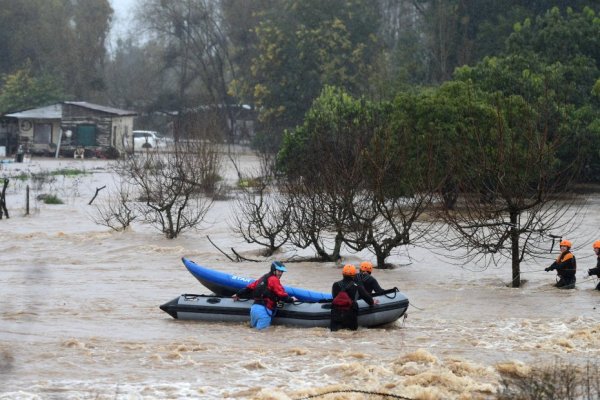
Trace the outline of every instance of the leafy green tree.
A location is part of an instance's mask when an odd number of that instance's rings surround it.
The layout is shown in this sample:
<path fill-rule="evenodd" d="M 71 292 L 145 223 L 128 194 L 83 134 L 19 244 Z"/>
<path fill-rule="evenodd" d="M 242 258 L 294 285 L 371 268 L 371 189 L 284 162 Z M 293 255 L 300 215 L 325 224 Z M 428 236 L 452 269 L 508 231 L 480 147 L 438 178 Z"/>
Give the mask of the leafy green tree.
<path fill-rule="evenodd" d="M 600 160 L 599 155 L 600 137 L 598 129 L 600 118 L 600 102 L 594 90 L 594 85 L 599 75 L 600 53 L 597 47 L 600 33 L 596 15 L 589 7 L 579 14 L 568 9 L 565 16 L 558 8 L 554 8 L 542 16 L 516 25 L 503 55 L 495 57 L 487 57 L 475 66 L 458 69 L 454 78 L 464 81 L 469 80 L 482 89 L 489 92 L 497 91 L 505 95 L 520 95 L 530 103 L 539 105 L 543 102 L 551 102 L 555 105 L 547 109 L 553 114 L 562 106 L 568 106 L 574 110 L 569 121 L 561 120 L 560 124 L 549 127 L 551 133 L 562 130 L 568 139 L 561 146 L 558 156 L 563 164 L 569 165 L 577 161 L 586 166 L 579 180 L 597 180 L 600 175 Z"/>
<path fill-rule="evenodd" d="M 341 242 L 354 251 L 368 249 L 374 253 L 380 268 L 387 266 L 386 260 L 398 246 L 417 242 L 428 229 L 417 221 L 430 204 L 433 192 L 431 186 L 435 155 L 431 146 L 418 147 L 421 137 L 408 129 L 403 129 L 391 104 L 387 102 L 375 103 L 362 98 L 354 98 L 341 89 L 327 86 L 307 113 L 303 124 L 295 130 L 286 134 L 278 159 L 287 180 L 285 192 L 301 213 L 292 212 L 292 219 L 300 215 L 302 223 L 294 223 L 294 231 L 312 245 L 322 259 L 332 260 L 339 254 Z M 326 238 L 330 240 L 332 253 L 327 252 Z"/>
<path fill-rule="evenodd" d="M 113 12 L 108 0 L 77 0 L 72 5 L 69 23 L 70 30 L 69 35 L 69 57 L 66 61 L 64 68 L 64 74 L 66 91 L 76 98 L 93 100 L 97 99 L 106 87 L 104 80 L 104 65 L 106 57 L 106 43 L 110 28 Z"/>
<path fill-rule="evenodd" d="M 21 69 L 27 67 L 31 76 L 42 79 L 45 74 L 54 76 L 53 81 L 59 82 L 65 95 L 79 99 L 93 100 L 104 87 L 102 78 L 104 61 L 106 53 L 105 45 L 112 15 L 112 8 L 107 0 L 26 0 L 20 1 L 0 0 L 0 56 L 0 74 L 12 74 Z"/>
<path fill-rule="evenodd" d="M 255 30 L 258 40 L 258 56 L 252 61 L 250 82 L 234 82 L 231 87 L 237 97 L 246 99 L 257 106 L 272 151 L 278 149 L 283 130 L 300 124 L 304 115 L 325 84 L 338 85 L 354 95 L 363 93 L 370 67 L 378 48 L 376 36 L 377 20 L 376 6 L 357 0 L 346 1 L 336 0 L 323 2 L 315 0 L 285 0 L 279 2 L 276 8 L 265 10 L 260 23 Z"/>
<path fill-rule="evenodd" d="M 27 67 L 12 74 L 4 76 L 0 90 L 0 114 L 20 110 L 42 106 L 59 101 L 63 99 L 63 93 L 60 84 L 53 75 L 47 74 L 36 77 L 32 75 L 31 68 Z"/>
<path fill-rule="evenodd" d="M 586 57 L 595 61 L 594 65 L 600 65 L 600 51 L 598 47 L 600 40 L 598 36 L 600 29 L 597 22 L 598 14 L 592 8 L 586 7 L 580 12 L 576 12 L 571 8 L 562 11 L 559 7 L 554 7 L 534 18 L 528 18 L 515 24 L 514 31 L 508 39 L 505 54 L 535 53 L 543 60 L 549 63 L 559 62 L 568 64 L 580 57 Z"/>
<path fill-rule="evenodd" d="M 378 0 L 381 17 L 379 35 L 384 46 L 382 63 L 378 71 L 383 81 L 378 83 L 384 92 L 389 86 L 402 89 L 405 84 L 439 84 L 451 79 L 454 69 L 466 65 L 473 65 L 485 57 L 499 55 L 505 48 L 505 42 L 512 32 L 515 24 L 528 18 L 532 20 L 554 7 L 565 12 L 569 7 L 579 12 L 586 7 L 599 8 L 596 0 L 541 0 L 537 1 L 517 0 L 467 0 Z"/>
<path fill-rule="evenodd" d="M 230 56 L 234 69 L 231 79 L 230 86 L 230 92 L 239 93 L 251 93 L 250 87 L 253 85 L 253 79 L 250 67 L 254 59 L 258 57 L 258 38 L 256 33 L 256 29 L 260 23 L 263 15 L 270 9 L 276 9 L 279 5 L 279 0 L 256 0 L 252 1 L 236 0 L 220 0 L 223 19 L 223 28 L 230 44 Z M 243 90 L 240 85 L 244 86 Z"/>
<path fill-rule="evenodd" d="M 494 263 L 505 257 L 511 260 L 511 286 L 519 287 L 521 283 L 521 263 L 527 259 L 533 259 L 548 251 L 542 246 L 549 235 L 565 232 L 569 222 L 563 218 L 573 204 L 574 195 L 569 186 L 578 170 L 578 163 L 566 164 L 557 158 L 568 137 L 563 128 L 572 118 L 570 107 L 556 104 L 552 101 L 531 103 L 521 96 L 511 95 L 506 96 L 496 93 L 483 99 L 490 111 L 496 113 L 493 119 L 470 118 L 464 121 L 474 134 L 472 143 L 467 146 L 452 144 L 450 150 L 460 161 L 460 168 L 456 177 L 460 204 L 453 210 L 443 209 L 443 217 L 456 236 L 446 235 L 443 242 L 444 248 L 462 251 L 461 259 L 480 260 Z"/>
<path fill-rule="evenodd" d="M 349 227 L 352 204 L 359 201 L 361 191 L 366 189 L 360 166 L 360 152 L 368 143 L 372 135 L 375 107 L 366 101 L 354 98 L 344 91 L 327 85 L 308 111 L 303 124 L 293 131 L 287 132 L 281 150 L 278 155 L 278 167 L 285 175 L 285 192 L 293 205 L 291 217 L 292 231 L 292 241 L 300 247 L 312 246 L 322 260 L 333 261 L 339 257 L 341 246 L 346 237 Z M 355 245 L 355 248 L 366 247 L 363 243 Z"/>
<path fill-rule="evenodd" d="M 71 9 L 70 0 L 26 0 L 22 1 L 0 0 L 0 43 L 0 74 L 9 74 L 23 67 L 29 63 L 32 73 L 36 74 L 41 71 L 54 73 L 60 71 L 69 58 L 69 50 L 70 40 L 69 36 Z"/>

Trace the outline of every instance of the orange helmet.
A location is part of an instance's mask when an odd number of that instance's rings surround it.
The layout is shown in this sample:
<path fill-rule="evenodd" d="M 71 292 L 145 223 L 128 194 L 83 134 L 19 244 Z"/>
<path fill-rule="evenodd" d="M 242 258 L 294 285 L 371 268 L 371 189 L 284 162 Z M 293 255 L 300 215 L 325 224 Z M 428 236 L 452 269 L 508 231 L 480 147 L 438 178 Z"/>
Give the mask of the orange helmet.
<path fill-rule="evenodd" d="M 561 248 L 563 246 L 565 246 L 571 248 L 572 246 L 572 242 L 568 240 L 562 240 L 560 243 Z"/>
<path fill-rule="evenodd" d="M 593 243 L 593 248 L 596 249 L 600 248 L 600 240 L 598 240 Z"/>
<path fill-rule="evenodd" d="M 360 265 L 360 271 L 365 272 L 371 273 L 373 269 L 373 265 L 371 262 L 367 261 L 363 261 Z"/>
<path fill-rule="evenodd" d="M 344 276 L 355 276 L 356 274 L 356 269 L 354 265 L 348 264 L 343 267 L 343 271 L 342 272 Z"/>

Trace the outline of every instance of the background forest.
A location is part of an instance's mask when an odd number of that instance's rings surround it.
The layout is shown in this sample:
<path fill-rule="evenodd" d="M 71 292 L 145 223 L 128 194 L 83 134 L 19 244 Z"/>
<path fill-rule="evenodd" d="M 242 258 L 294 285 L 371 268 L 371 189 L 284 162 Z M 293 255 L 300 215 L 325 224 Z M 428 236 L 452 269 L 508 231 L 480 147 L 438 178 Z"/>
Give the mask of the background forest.
<path fill-rule="evenodd" d="M 109 43 L 113 12 L 108 0 L 0 0 L 0 113 L 45 105 L 58 100 L 84 100 L 133 110 L 147 116 L 159 112 L 174 112 L 209 104 L 248 104 L 260 113 L 259 141 L 277 151 L 285 130 L 301 124 L 305 114 L 326 85 L 337 86 L 353 96 L 375 101 L 391 100 L 401 93 L 439 86 L 454 79 L 468 79 L 484 90 L 522 94 L 552 67 L 566 85 L 561 99 L 581 109 L 578 122 L 586 126 L 588 139 L 595 139 L 596 96 L 599 60 L 597 2 L 581 0 L 560 1 L 478 0 L 331 0 L 323 2 L 315 0 L 183 0 L 179 1 L 137 0 L 133 20 L 128 22 L 128 35 Z M 587 157 L 587 181 L 598 175 L 597 157 Z"/>
<path fill-rule="evenodd" d="M 138 0 L 128 36 L 108 43 L 113 14 L 108 0 L 0 0 L 0 114 L 64 100 L 85 100 L 138 111 L 137 128 L 161 129 L 155 115 L 184 115 L 187 110 L 210 106 L 219 114 L 231 112 L 221 105 L 248 105 L 259 116 L 252 144 L 272 167 L 262 173 L 263 180 L 240 203 L 238 229 L 248 242 L 263 243 L 273 252 L 286 242 L 302 248 L 312 246 L 320 260 L 336 260 L 342 244 L 355 251 L 370 249 L 381 267 L 394 248 L 427 239 L 433 230 L 424 221 L 444 221 L 456 240 L 443 243 L 446 249 L 464 249 L 476 256 L 506 255 L 512 262 L 512 284 L 519 287 L 519 262 L 534 255 L 557 227 L 565 199 L 573 184 L 598 182 L 600 175 L 600 8 L 597 1 L 437 0 L 179 0 Z M 226 130 L 209 135 L 230 143 L 233 133 Z M 206 133 L 187 127 L 185 136 L 206 138 Z M 270 185 L 277 183 L 281 198 L 269 198 Z M 325 245 L 324 234 L 333 235 L 334 246 Z"/>

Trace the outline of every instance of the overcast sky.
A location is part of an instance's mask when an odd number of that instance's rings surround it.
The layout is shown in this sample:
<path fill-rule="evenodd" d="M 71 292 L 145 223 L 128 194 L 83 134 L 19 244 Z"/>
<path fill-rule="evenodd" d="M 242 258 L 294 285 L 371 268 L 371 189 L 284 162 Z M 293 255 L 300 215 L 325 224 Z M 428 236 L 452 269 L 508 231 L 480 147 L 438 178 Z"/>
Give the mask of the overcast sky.
<path fill-rule="evenodd" d="M 137 0 L 110 0 L 111 5 L 114 11 L 113 32 L 112 30 L 111 35 L 112 41 L 115 41 L 117 37 L 122 36 L 126 33 L 130 25 L 132 10 Z"/>

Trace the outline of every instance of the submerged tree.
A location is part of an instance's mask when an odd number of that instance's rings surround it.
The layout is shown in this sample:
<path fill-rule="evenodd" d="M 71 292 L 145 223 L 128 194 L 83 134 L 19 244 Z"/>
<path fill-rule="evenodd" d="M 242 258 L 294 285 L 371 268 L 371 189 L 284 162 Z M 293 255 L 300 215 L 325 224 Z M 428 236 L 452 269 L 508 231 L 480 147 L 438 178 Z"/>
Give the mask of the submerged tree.
<path fill-rule="evenodd" d="M 386 267 L 386 260 L 398 246 L 413 243 L 422 236 L 418 219 L 428 207 L 432 193 L 430 177 L 434 166 L 430 149 L 419 150 L 420 137 L 393 118 L 393 106 L 388 103 L 376 103 L 354 98 L 342 90 L 327 86 L 307 114 L 304 124 L 286 136 L 282 150 L 279 154 L 280 167 L 284 173 L 288 185 L 287 194 L 293 196 L 292 203 L 303 205 L 304 221 L 310 221 L 308 225 L 299 225 L 295 228 L 300 231 L 305 243 L 310 243 L 322 258 L 327 259 L 323 238 L 331 240 L 332 256 L 339 256 L 340 242 L 357 252 L 366 249 L 376 254 L 378 267 Z"/>
<path fill-rule="evenodd" d="M 241 195 L 236 201 L 232 224 L 233 231 L 241 237 L 248 243 L 258 244 L 264 247 L 266 256 L 271 256 L 289 240 L 289 218 L 291 210 L 290 206 L 280 194 L 265 180 L 258 179 L 253 187 L 243 188 Z"/>
<path fill-rule="evenodd" d="M 578 169 L 576 163 L 568 165 L 559 162 L 557 154 L 566 141 L 565 128 L 569 122 L 569 107 L 561 107 L 546 96 L 538 103 L 532 104 L 520 96 L 503 96 L 498 94 L 484 97 L 472 96 L 468 108 L 484 110 L 487 106 L 487 113 L 472 114 L 471 118 L 465 120 L 468 131 L 461 139 L 448 144 L 451 153 L 456 156 L 450 160 L 450 169 L 459 172 L 456 177 L 459 200 L 453 211 L 443 207 L 441 215 L 455 235 L 445 237 L 443 248 L 462 251 L 461 258 L 472 260 L 485 259 L 495 263 L 498 257 L 506 257 L 511 260 L 512 272 L 511 286 L 520 287 L 521 263 L 527 258 L 534 258 L 548 251 L 542 248 L 549 235 L 563 233 L 567 222 L 564 217 L 573 205 L 573 195 L 569 185 Z"/>
<path fill-rule="evenodd" d="M 339 260 L 343 240 L 342 226 L 337 222 L 343 220 L 344 209 L 341 205 L 343 197 L 336 194 L 336 186 L 323 186 L 311 180 L 305 179 L 286 180 L 282 189 L 291 207 L 290 214 L 290 223 L 288 228 L 290 239 L 290 243 L 301 249 L 312 247 L 315 251 L 317 260 L 329 262 Z"/>
<path fill-rule="evenodd" d="M 212 198 L 206 195 L 214 193 L 215 176 L 218 176 L 220 155 L 209 142 L 181 142 L 176 144 L 171 152 L 148 151 L 140 156 L 131 157 L 120 162 L 119 169 L 121 176 L 129 181 L 139 196 L 137 205 L 139 214 L 144 221 L 156 227 L 169 239 L 175 238 L 185 230 L 198 228 L 212 204 Z"/>
<path fill-rule="evenodd" d="M 128 229 L 132 222 L 138 218 L 134 205 L 135 199 L 132 198 L 132 187 L 120 177 L 116 193 L 111 193 L 108 199 L 96 207 L 96 214 L 93 219 L 96 224 L 105 226 L 115 231 L 124 231 Z"/>

